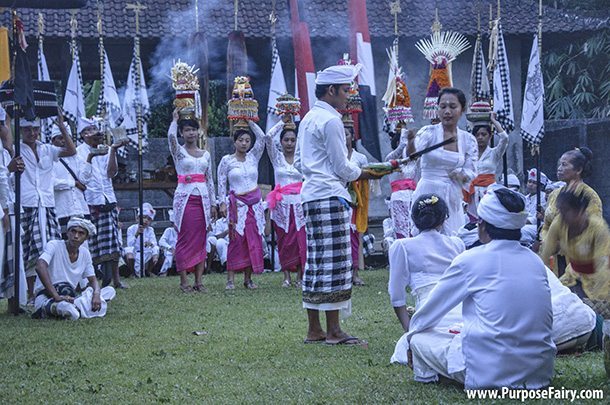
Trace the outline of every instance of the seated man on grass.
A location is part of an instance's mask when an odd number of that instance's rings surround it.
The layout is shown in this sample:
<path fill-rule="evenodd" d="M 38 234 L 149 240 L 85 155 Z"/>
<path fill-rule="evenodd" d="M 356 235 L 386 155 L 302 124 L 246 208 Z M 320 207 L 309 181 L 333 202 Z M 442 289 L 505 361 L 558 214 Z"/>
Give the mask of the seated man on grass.
<path fill-rule="evenodd" d="M 535 253 L 519 244 L 521 229 L 526 223 L 528 213 L 525 209 L 525 200 L 522 195 L 500 186 L 490 186 L 479 204 L 477 211 L 480 219 L 479 238 L 483 245 L 467 251 L 457 256 L 429 295 L 427 300 L 415 313 L 411 320 L 407 337 L 410 347 L 409 360 L 415 357 L 439 374 L 463 383 L 466 389 L 482 389 L 506 387 L 524 389 L 538 389 L 549 385 L 553 374 L 556 349 L 552 339 L 553 325 L 553 312 L 549 284 L 545 267 L 542 261 Z M 432 341 L 425 336 L 458 303 L 463 303 L 463 327 L 460 331 L 464 364 L 458 368 L 455 363 L 450 371 L 448 367 L 450 357 L 455 355 L 456 347 L 447 347 L 445 351 L 429 347 Z"/>
<path fill-rule="evenodd" d="M 46 318 L 51 317 L 75 320 L 80 318 L 101 317 L 105 315 L 107 307 L 106 302 L 114 298 L 115 291 L 111 286 L 100 290 L 94 271 L 90 252 L 82 246 L 89 236 L 95 234 L 96 229 L 90 221 L 82 218 L 74 217 L 67 224 L 67 240 L 53 240 L 48 242 L 36 265 L 37 277 L 35 285 L 35 311 L 32 318 Z M 77 298 L 76 289 L 79 281 L 84 278 L 88 279 L 89 285 L 82 295 Z"/>

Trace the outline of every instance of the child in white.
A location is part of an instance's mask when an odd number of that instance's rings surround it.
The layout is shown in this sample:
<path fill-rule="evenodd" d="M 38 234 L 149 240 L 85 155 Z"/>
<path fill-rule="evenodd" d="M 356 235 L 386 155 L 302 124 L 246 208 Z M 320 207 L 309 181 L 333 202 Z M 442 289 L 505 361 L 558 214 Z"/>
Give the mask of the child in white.
<path fill-rule="evenodd" d="M 68 240 L 53 240 L 48 242 L 36 264 L 37 278 L 34 285 L 35 297 L 35 312 L 32 316 L 36 318 L 57 317 L 75 320 L 79 318 L 101 317 L 106 314 L 107 306 L 106 301 L 114 298 L 115 292 L 112 287 L 106 287 L 100 291 L 94 271 L 90 252 L 82 245 L 89 235 L 95 233 L 95 228 L 91 222 L 82 218 L 75 217 L 68 222 Z M 76 297 L 75 289 L 81 278 L 88 278 L 89 286 L 81 297 Z"/>
<path fill-rule="evenodd" d="M 212 255 L 212 248 L 215 248 L 219 260 L 222 266 L 227 262 L 228 242 L 228 226 L 226 218 L 222 217 L 217 219 L 212 226 L 212 230 L 208 233 L 207 242 L 207 250 L 208 254 Z"/>
<path fill-rule="evenodd" d="M 160 270 L 159 276 L 166 276 L 173 263 L 174 253 L 177 240 L 177 233 L 174 222 L 175 219 L 173 210 L 169 210 L 169 218 L 173 225 L 165 229 L 159 241 L 159 248 L 163 250 L 164 257 L 164 261 Z"/>
<path fill-rule="evenodd" d="M 143 225 L 135 224 L 130 226 L 127 231 L 127 244 L 126 255 L 129 262 L 134 263 L 133 270 L 136 277 L 141 277 L 142 273 L 141 269 L 144 267 L 146 274 L 150 272 L 149 267 L 153 266 L 157 263 L 159 254 L 159 249 L 154 230 L 151 226 L 156 213 L 151 204 L 143 203 Z M 141 266 L 140 259 L 140 235 L 144 234 L 144 266 Z"/>

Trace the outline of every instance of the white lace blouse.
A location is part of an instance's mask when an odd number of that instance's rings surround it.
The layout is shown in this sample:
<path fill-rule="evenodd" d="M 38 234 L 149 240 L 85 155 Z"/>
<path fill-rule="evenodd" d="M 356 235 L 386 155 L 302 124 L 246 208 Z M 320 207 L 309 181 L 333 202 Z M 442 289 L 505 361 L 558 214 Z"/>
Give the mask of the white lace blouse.
<path fill-rule="evenodd" d="M 211 225 L 211 215 L 210 211 L 211 207 L 216 201 L 215 192 L 211 168 L 211 157 L 209 151 L 204 151 L 203 156 L 199 157 L 195 157 L 189 154 L 184 147 L 178 143 L 177 134 L 177 122 L 172 122 L 168 131 L 168 139 L 170 152 L 173 158 L 176 171 L 178 175 L 200 174 L 204 174 L 207 182 L 178 183 L 174 196 L 173 207 L 175 215 L 175 223 L 179 232 L 185 208 L 190 195 L 192 194 L 201 196 L 207 225 Z"/>
<path fill-rule="evenodd" d="M 283 153 L 278 147 L 279 135 L 284 127 L 284 123 L 280 121 L 270 129 L 268 133 L 264 134 L 260 128 L 256 125 L 255 136 L 264 136 L 268 154 L 274 169 L 274 174 L 275 184 L 282 186 L 303 181 L 303 177 L 299 170 L 294 165 L 287 162 Z M 288 232 L 290 224 L 290 208 L 293 207 L 296 229 L 299 230 L 304 226 L 305 220 L 302 207 L 300 194 L 284 195 L 282 200 L 277 203 L 275 207 L 271 212 L 270 216 L 277 226 Z"/>
<path fill-rule="evenodd" d="M 477 174 L 496 174 L 498 167 L 505 152 L 508 146 L 508 136 L 505 131 L 495 135 L 498 141 L 495 147 L 488 146 L 479 158 L 477 162 Z"/>
<path fill-rule="evenodd" d="M 217 169 L 218 189 L 218 202 L 229 205 L 227 187 L 229 192 L 233 191 L 237 195 L 244 194 L 257 188 L 258 186 L 258 164 L 264 150 L 265 144 L 264 136 L 256 136 L 255 143 L 247 154 L 244 162 L 237 160 L 234 154 L 224 156 L 221 160 Z M 237 199 L 237 219 L 236 230 L 240 235 L 244 235 L 245 223 L 248 210 L 248 206 Z M 256 218 L 259 231 L 262 235 L 264 229 L 265 222 L 264 217 L 264 209 L 262 203 L 258 202 L 252 206 Z M 251 121 L 248 121 L 251 130 L 256 133 L 257 129 L 260 130 L 256 124 Z"/>

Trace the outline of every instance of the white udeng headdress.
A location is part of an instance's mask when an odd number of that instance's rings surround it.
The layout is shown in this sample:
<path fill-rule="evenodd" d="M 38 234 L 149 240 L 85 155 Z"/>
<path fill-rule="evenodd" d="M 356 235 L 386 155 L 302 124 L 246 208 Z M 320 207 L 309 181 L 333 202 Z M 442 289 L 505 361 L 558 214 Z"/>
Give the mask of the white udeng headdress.
<path fill-rule="evenodd" d="M 497 190 L 502 189 L 509 190 L 502 186 L 496 184 L 488 187 L 486 193 L 480 201 L 477 208 L 477 213 L 479 217 L 486 222 L 500 229 L 515 230 L 523 228 L 526 223 L 528 215 L 528 211 L 524 208 L 521 212 L 515 213 L 509 211 L 503 206 L 495 192 Z M 521 194 L 508 190 L 511 192 L 516 194 L 523 199 L 524 205 L 525 208 L 525 198 Z"/>
<path fill-rule="evenodd" d="M 84 229 L 88 231 L 89 236 L 95 235 L 96 233 L 96 228 L 94 224 L 90 221 L 84 218 L 80 217 L 71 217 L 67 225 L 68 230 L 74 227 L 79 227 Z"/>
<path fill-rule="evenodd" d="M 315 81 L 315 85 L 347 84 L 351 84 L 358 75 L 363 66 L 363 65 L 359 63 L 355 65 L 339 65 L 331 66 L 317 73 Z"/>

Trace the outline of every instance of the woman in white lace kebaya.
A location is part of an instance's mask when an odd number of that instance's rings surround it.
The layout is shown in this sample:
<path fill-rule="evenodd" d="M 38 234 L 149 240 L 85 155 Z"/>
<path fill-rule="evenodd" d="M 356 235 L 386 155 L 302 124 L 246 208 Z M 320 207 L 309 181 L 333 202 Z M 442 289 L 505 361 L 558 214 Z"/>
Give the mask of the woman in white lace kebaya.
<path fill-rule="evenodd" d="M 413 201 L 413 195 L 419 176 L 419 161 L 413 161 L 401 166 L 401 171 L 390 175 L 391 194 L 389 206 L 391 215 L 391 219 L 397 239 L 414 236 L 415 227 L 411 218 L 411 209 Z M 415 132 L 402 128 L 400 135 L 396 134 L 392 140 L 393 151 L 386 156 L 386 161 L 405 158 L 407 157 L 406 148 L 409 136 L 414 138 Z M 399 142 L 396 141 L 398 137 Z"/>
<path fill-rule="evenodd" d="M 254 144 L 250 150 L 253 136 L 251 132 L 243 128 L 238 128 L 233 135 L 235 148 L 235 154 L 225 155 L 221 160 L 218 167 L 218 194 L 221 215 L 229 217 L 229 242 L 227 260 L 228 279 L 226 289 L 234 289 L 234 280 L 235 272 L 244 271 L 244 286 L 249 289 L 258 288 L 251 278 L 252 272 L 259 274 L 264 271 L 262 237 L 265 225 L 264 210 L 261 201 L 261 192 L 258 186 L 258 164 L 264 150 L 265 144 L 264 137 L 260 136 L 256 137 Z M 259 128 L 252 122 L 248 120 L 248 124 L 253 131 Z M 227 186 L 229 192 L 227 197 Z"/>
<path fill-rule="evenodd" d="M 274 169 L 275 187 L 268 195 L 266 199 L 270 210 L 270 214 L 278 240 L 278 247 L 279 259 L 284 275 L 283 288 L 292 286 L 290 272 L 297 272 L 297 287 L 301 286 L 302 273 L 306 260 L 307 250 L 305 228 L 305 220 L 301 203 L 300 193 L 303 177 L 299 170 L 294 166 L 294 156 L 296 145 L 296 129 L 293 123 L 280 121 L 265 134 L 257 125 L 254 130 L 256 137 L 265 137 L 267 151 Z M 279 137 L 280 150 L 276 142 Z"/>
<path fill-rule="evenodd" d="M 443 199 L 448 207 L 449 215 L 443 226 L 442 233 L 451 236 L 456 234 L 465 221 L 462 207 L 463 195 L 462 191 L 476 176 L 476 163 L 478 159 L 478 154 L 476 140 L 471 134 L 458 128 L 457 125 L 466 107 L 466 97 L 461 90 L 454 88 L 443 88 L 440 92 L 439 97 L 438 116 L 441 121 L 439 124 L 426 126 L 421 129 L 413 139 L 408 139 L 408 154 L 419 151 L 454 137 L 456 141 L 425 154 L 420 158 L 421 176 L 413 196 L 414 200 L 423 194 L 434 193 Z"/>
<path fill-rule="evenodd" d="M 494 127 L 496 132 L 495 139 L 498 141 L 495 147 L 489 146 L 492 132 L 490 126 L 485 124 L 475 125 L 472 132 L 476 139 L 478 148 L 477 175 L 471 182 L 467 192 L 464 193 L 465 201 L 468 205 L 467 211 L 470 219 L 473 223 L 478 218 L 477 213 L 477 207 L 478 203 L 483 196 L 488 186 L 496 183 L 496 175 L 503 156 L 508 146 L 508 136 L 505 132 L 500 123 L 496 120 L 495 113 L 491 113 L 491 123 Z"/>
<path fill-rule="evenodd" d="M 175 219 L 175 224 L 178 234 L 175 250 L 176 269 L 180 274 L 180 289 L 185 292 L 196 291 L 205 292 L 206 290 L 202 283 L 202 276 L 206 259 L 206 244 L 207 230 L 217 215 L 216 201 L 212 175 L 210 152 L 197 147 L 199 124 L 193 119 L 180 119 L 176 109 L 173 114 L 173 120 L 168 131 L 169 148 L 173 158 L 178 176 L 178 184 L 174 194 L 173 207 Z M 188 285 L 187 272 L 195 272 L 195 283 L 193 287 Z M 185 141 L 184 146 L 179 145 L 177 137 L 178 128 Z"/>

